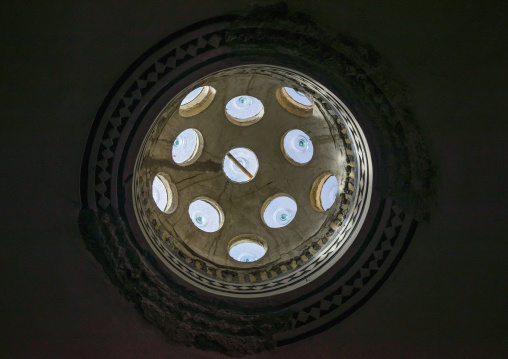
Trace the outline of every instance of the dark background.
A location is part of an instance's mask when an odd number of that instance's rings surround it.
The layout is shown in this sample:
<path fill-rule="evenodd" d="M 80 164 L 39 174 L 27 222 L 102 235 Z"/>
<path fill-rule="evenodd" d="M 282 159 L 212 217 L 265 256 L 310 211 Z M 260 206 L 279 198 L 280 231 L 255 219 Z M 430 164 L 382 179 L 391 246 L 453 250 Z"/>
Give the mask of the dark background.
<path fill-rule="evenodd" d="M 437 200 L 428 223 L 421 224 L 406 254 L 388 280 L 366 304 L 335 327 L 303 341 L 255 356 L 259 358 L 497 358 L 508 357 L 507 200 L 508 27 L 508 1 L 343 1 L 301 0 L 288 2 L 292 11 L 304 11 L 328 31 L 344 33 L 362 42 L 371 44 L 395 68 L 414 94 L 414 111 L 437 168 Z M 105 358 L 220 358 L 218 354 L 169 343 L 156 328 L 148 324 L 118 292 L 83 243 L 78 228 L 80 166 L 91 121 L 111 86 L 135 59 L 155 43 L 175 31 L 200 20 L 238 10 L 248 10 L 252 2 L 219 0 L 115 1 L 106 0 L 94 2 L 71 2 L 2 1 L 0 5 L 0 134 L 1 217 L 0 238 L 0 358 L 50 357 Z"/>

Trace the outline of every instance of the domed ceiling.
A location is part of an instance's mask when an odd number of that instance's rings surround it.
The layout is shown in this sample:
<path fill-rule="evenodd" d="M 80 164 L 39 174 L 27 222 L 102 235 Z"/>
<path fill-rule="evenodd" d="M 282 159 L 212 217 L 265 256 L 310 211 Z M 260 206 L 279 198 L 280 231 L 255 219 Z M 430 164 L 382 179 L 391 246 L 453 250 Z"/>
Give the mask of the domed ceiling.
<path fill-rule="evenodd" d="M 396 357 L 449 358 L 507 357 L 505 207 L 508 200 L 502 164 L 507 148 L 506 56 L 508 3 L 500 1 L 445 2 L 291 1 L 288 9 L 269 0 L 208 1 L 67 2 L 51 3 L 20 0 L 2 3 L 2 83 L 2 233 L 1 358 L 105 358 L 176 357 L 195 359 L 248 355 L 254 358 L 363 358 Z M 245 118 L 237 112 L 256 103 L 258 99 L 264 110 Z M 191 147 L 190 162 L 178 157 L 187 140 L 203 146 Z M 277 293 L 238 290 L 273 283 Z M 365 196 L 365 211 L 353 212 L 358 197 Z M 368 158 L 359 153 L 356 143 L 368 144 Z M 361 185 L 362 168 L 373 176 Z M 211 205 L 213 212 L 203 212 L 201 205 Z M 350 222 L 351 233 L 342 232 Z"/>
<path fill-rule="evenodd" d="M 303 16 L 288 16 L 284 6 L 257 9 L 246 17 L 234 16 L 206 20 L 167 38 L 143 55 L 110 92 L 95 120 L 83 166 L 83 204 L 81 221 L 86 244 L 127 298 L 136 303 L 144 317 L 159 327 L 170 339 L 232 355 L 244 355 L 297 341 L 336 323 L 361 304 L 387 276 L 404 251 L 426 210 L 425 203 L 430 190 L 413 186 L 414 178 L 429 184 L 429 161 L 411 113 L 399 99 L 407 94 L 403 86 L 392 81 L 390 91 L 397 91 L 398 101 L 384 91 L 378 79 L 386 75 L 376 53 L 324 32 Z M 274 11 L 283 16 L 272 19 Z"/>

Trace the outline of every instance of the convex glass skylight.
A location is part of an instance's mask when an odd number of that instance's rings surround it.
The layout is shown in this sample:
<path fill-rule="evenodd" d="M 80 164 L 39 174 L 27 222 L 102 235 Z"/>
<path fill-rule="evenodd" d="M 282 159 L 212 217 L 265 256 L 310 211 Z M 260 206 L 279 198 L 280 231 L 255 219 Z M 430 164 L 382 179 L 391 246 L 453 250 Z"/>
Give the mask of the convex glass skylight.
<path fill-rule="evenodd" d="M 198 87 L 187 94 L 185 98 L 182 100 L 181 105 L 185 105 L 196 99 L 199 94 L 203 91 L 203 87 Z"/>
<path fill-rule="evenodd" d="M 317 177 L 312 186 L 310 194 L 310 199 L 312 207 L 319 212 L 323 212 L 329 209 L 335 202 L 338 196 L 339 192 L 339 186 L 337 177 L 331 173 L 325 173 Z"/>
<path fill-rule="evenodd" d="M 226 115 L 229 120 L 233 123 L 242 126 L 246 126 L 251 125 L 255 123 L 261 119 L 264 113 L 264 109 L 263 105 L 260 100 L 252 96 L 245 95 L 241 95 L 232 99 L 227 103 L 226 108 Z"/>
<path fill-rule="evenodd" d="M 202 135 L 197 130 L 193 129 L 186 129 L 177 136 L 173 143 L 172 151 L 172 155 L 173 159 L 176 163 L 184 166 L 189 165 L 193 163 L 198 159 L 201 154 L 202 150 L 204 144 Z"/>
<path fill-rule="evenodd" d="M 243 182 L 247 182 L 253 179 L 257 172 L 259 167 L 258 160 L 254 152 L 246 148 L 234 148 L 227 153 L 223 162 L 223 169 L 227 177 L 233 181 L 241 183 Z"/>
<path fill-rule="evenodd" d="M 295 89 L 288 87 L 284 87 L 284 89 L 289 96 L 296 102 L 305 106 L 312 106 L 312 104 L 306 96 L 301 92 L 295 90 Z"/>
<path fill-rule="evenodd" d="M 307 163 L 312 159 L 313 155 L 313 145 L 311 140 L 309 136 L 304 132 L 297 129 L 288 131 L 283 137 L 282 140 L 282 147 L 284 156 L 292 163 L 296 165 L 303 165 Z"/>
<path fill-rule="evenodd" d="M 282 107 L 289 112 L 295 115 L 302 117 L 310 117 L 313 113 L 313 108 L 312 103 L 309 99 L 305 94 L 290 87 L 283 87 L 276 90 L 276 96 L 277 100 Z"/>
<path fill-rule="evenodd" d="M 224 215 L 222 210 L 218 204 L 214 201 L 208 198 L 199 198 L 190 204 L 188 212 L 191 219 L 194 225 L 199 229 L 205 232 L 209 232 L 209 233 L 218 231 L 222 226 L 224 222 Z"/>
<path fill-rule="evenodd" d="M 184 98 L 180 104 L 179 113 L 182 117 L 189 117 L 194 116 L 205 110 L 212 102 L 215 96 L 216 91 L 213 87 L 209 86 L 204 86 L 202 87 L 198 87 L 188 93 Z"/>
<path fill-rule="evenodd" d="M 172 183 L 168 175 L 161 172 L 156 175 L 153 180 L 152 185 L 152 197 L 156 205 L 162 212 L 167 213 L 172 213 L 176 209 L 178 202 L 178 198 L 176 186 Z"/>
<path fill-rule="evenodd" d="M 160 210 L 164 212 L 166 210 L 168 203 L 168 190 L 161 180 L 161 179 L 158 175 L 156 175 L 153 181 L 152 188 L 152 196 L 157 206 Z"/>
<path fill-rule="evenodd" d="M 258 260 L 265 255 L 266 251 L 264 247 L 259 244 L 252 241 L 246 240 L 233 245 L 230 249 L 228 254 L 237 261 L 242 262 L 253 262 Z"/>
<path fill-rule="evenodd" d="M 263 220 L 265 224 L 271 228 L 280 228 L 288 225 L 295 217 L 297 210 L 297 205 L 294 199 L 289 196 L 285 194 L 278 194 L 268 199 L 264 204 L 262 208 L 261 215 Z"/>
<path fill-rule="evenodd" d="M 338 181 L 336 176 L 331 175 L 324 183 L 322 190 L 320 195 L 322 208 L 326 211 L 332 206 L 336 199 L 338 194 Z"/>

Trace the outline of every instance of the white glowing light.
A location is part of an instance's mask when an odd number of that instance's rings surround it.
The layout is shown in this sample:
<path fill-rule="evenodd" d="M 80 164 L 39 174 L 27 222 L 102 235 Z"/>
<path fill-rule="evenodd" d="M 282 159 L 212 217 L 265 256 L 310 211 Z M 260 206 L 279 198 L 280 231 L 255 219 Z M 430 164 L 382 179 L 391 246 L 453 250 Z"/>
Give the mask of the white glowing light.
<path fill-rule="evenodd" d="M 322 206 L 325 211 L 329 209 L 332 206 L 336 199 L 338 194 L 338 179 L 334 176 L 330 176 L 325 182 L 321 191 L 320 197 Z"/>
<path fill-rule="evenodd" d="M 158 175 L 154 178 L 152 186 L 152 196 L 157 206 L 160 210 L 164 212 L 166 210 L 168 202 L 168 193 L 166 188 L 161 180 Z"/>
<path fill-rule="evenodd" d="M 284 87 L 285 90 L 288 95 L 295 101 L 305 106 L 311 106 L 312 104 L 309 100 L 304 94 L 289 87 Z"/>
<path fill-rule="evenodd" d="M 215 205 L 205 200 L 195 200 L 189 205 L 189 209 L 188 213 L 192 221 L 196 227 L 205 232 L 215 232 L 222 227 L 222 221 L 221 214 Z"/>
<path fill-rule="evenodd" d="M 300 130 L 296 129 L 287 132 L 283 139 L 283 144 L 284 150 L 287 156 L 293 161 L 299 164 L 306 164 L 312 159 L 313 155 L 313 146 L 312 142 L 307 134 Z"/>
<path fill-rule="evenodd" d="M 263 220 L 269 227 L 274 228 L 280 228 L 285 226 L 289 224 L 295 217 L 297 210 L 297 205 L 295 201 L 291 198 L 287 196 L 279 196 L 270 201 L 270 202 L 266 207 L 263 213 Z"/>
<path fill-rule="evenodd" d="M 253 262 L 259 259 L 265 255 L 266 251 L 264 247 L 256 243 L 252 242 L 242 242 L 244 243 L 239 243 L 231 247 L 229 254 L 234 260 L 241 262 Z"/>
<path fill-rule="evenodd" d="M 197 153 L 199 146 L 199 138 L 196 130 L 192 129 L 186 129 L 177 136 L 173 143 L 172 153 L 173 159 L 176 163 L 181 164 L 192 159 Z"/>
<path fill-rule="evenodd" d="M 229 155 L 230 154 L 250 173 L 253 177 L 251 178 L 246 174 L 226 155 L 223 162 L 223 169 L 227 177 L 231 179 L 232 181 L 241 183 L 250 181 L 255 176 L 257 172 L 259 167 L 259 163 L 257 158 L 253 151 L 246 148 L 236 148 L 229 151 Z"/>
<path fill-rule="evenodd" d="M 184 105 L 189 103 L 195 99 L 196 99 L 203 89 L 203 87 L 199 87 L 195 89 L 188 93 L 181 103 L 181 105 Z"/>

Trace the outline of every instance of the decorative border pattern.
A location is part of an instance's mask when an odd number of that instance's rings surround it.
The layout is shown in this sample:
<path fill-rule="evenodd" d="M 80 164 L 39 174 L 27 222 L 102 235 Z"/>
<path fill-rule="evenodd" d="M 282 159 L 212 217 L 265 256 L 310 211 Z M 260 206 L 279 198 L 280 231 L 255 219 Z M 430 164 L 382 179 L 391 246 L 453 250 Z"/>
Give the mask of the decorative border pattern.
<path fill-rule="evenodd" d="M 113 111 L 105 118 L 106 122 L 101 127 L 100 145 L 98 149 L 96 165 L 94 171 L 96 175 L 94 197 L 89 203 L 96 202 L 98 208 L 107 210 L 111 204 L 112 194 L 111 189 L 112 185 L 111 181 L 113 168 L 113 162 L 121 135 L 124 130 L 129 131 L 126 124 L 136 108 L 140 105 L 145 97 L 163 77 L 189 59 L 211 50 L 216 49 L 223 43 L 225 34 L 223 29 L 208 35 L 204 35 L 178 46 L 173 47 L 165 54 L 156 60 L 135 78 L 131 78 L 129 83 L 123 86 L 125 92 L 118 99 Z"/>
<path fill-rule="evenodd" d="M 326 296 L 319 302 L 305 308 L 294 314 L 292 324 L 292 328 L 298 328 L 324 316 L 330 313 L 351 298 L 369 282 L 379 270 L 390 253 L 402 229 L 404 223 L 405 215 L 401 208 L 396 204 L 388 201 L 387 206 L 389 214 L 384 222 L 385 226 L 380 234 L 380 238 L 374 250 L 358 271 L 336 290 Z"/>

